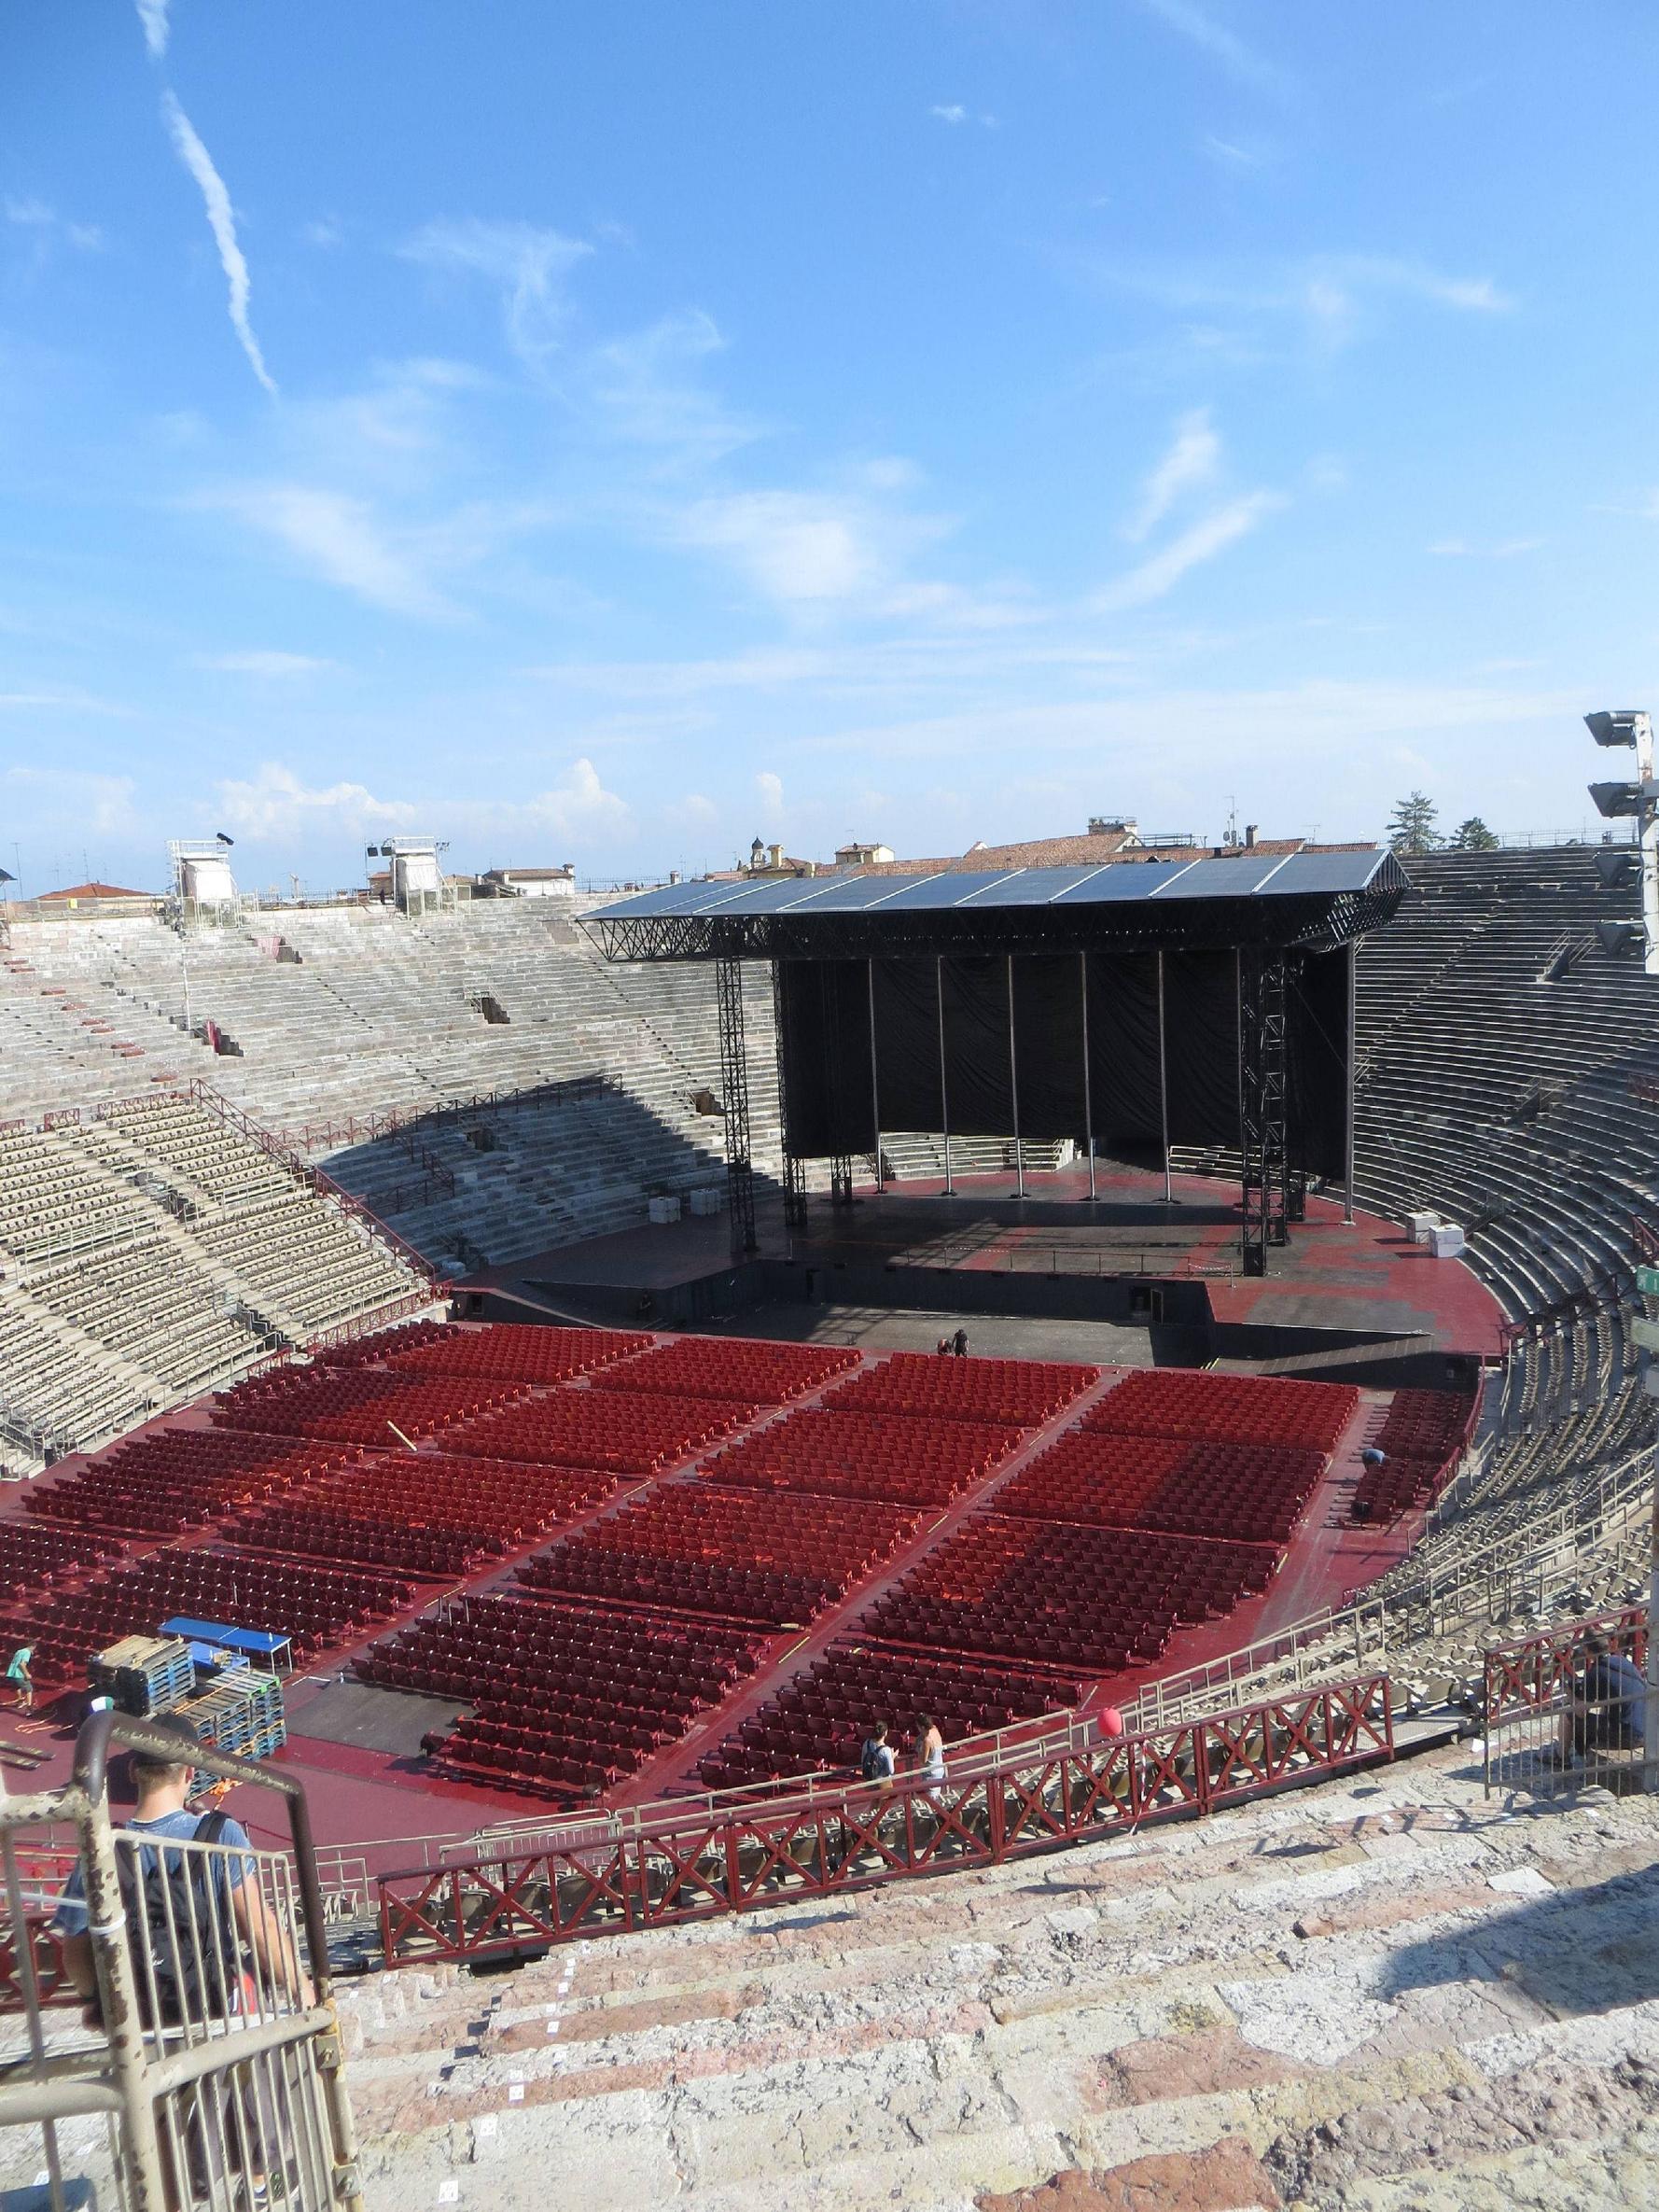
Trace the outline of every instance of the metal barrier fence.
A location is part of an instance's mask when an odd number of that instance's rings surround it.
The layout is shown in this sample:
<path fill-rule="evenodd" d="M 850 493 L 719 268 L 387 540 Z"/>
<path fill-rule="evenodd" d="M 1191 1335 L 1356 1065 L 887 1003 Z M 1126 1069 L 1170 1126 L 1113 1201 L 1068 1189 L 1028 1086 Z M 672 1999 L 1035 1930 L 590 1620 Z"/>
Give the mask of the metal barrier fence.
<path fill-rule="evenodd" d="M 293 1854 L 188 1840 L 160 1843 L 110 1824 L 105 1771 L 110 1743 L 175 1759 L 179 1740 L 141 1722 L 102 1711 L 81 1729 L 71 1781 L 61 1790 L 0 1800 L 0 1846 L 8 1953 L 23 2003 L 21 2028 L 0 2044 L 0 2129 L 38 2131 L 50 2212 L 113 2201 L 124 2212 L 182 2212 L 186 2205 L 236 2212 L 273 2201 L 295 2212 L 360 2205 L 355 2139 L 329 1981 L 325 1924 L 302 1789 L 286 1775 L 200 1746 L 192 1759 L 201 1771 L 280 1791 L 289 1811 Z M 72 1865 L 78 1865 L 88 1916 L 85 1964 L 71 1955 L 75 1939 L 44 1940 L 45 1923 Z M 64 1960 L 97 1992 L 79 2022 L 47 2008 L 70 1996 Z M 66 2165 L 63 2122 L 105 2121 L 102 2150 L 90 2149 L 79 2127 Z"/>
<path fill-rule="evenodd" d="M 1033 1753 L 975 1775 L 952 1772 L 943 1784 L 842 1785 L 837 1795 L 734 1809 L 715 1821 L 691 1813 L 638 1835 L 554 1850 L 521 1851 L 378 1879 L 383 1954 L 388 1967 L 436 1959 L 467 1961 L 542 1951 L 561 1942 L 706 1919 L 960 1868 L 985 1867 L 1171 1817 L 1194 1817 L 1287 1784 L 1393 1757 L 1391 1686 L 1381 1674 L 1140 1735 L 1103 1736 L 1087 1749 Z"/>
<path fill-rule="evenodd" d="M 1645 1608 L 1634 1606 L 1565 1624 L 1513 1644 L 1491 1646 L 1485 1655 L 1483 1707 L 1485 1722 L 1484 1788 L 1522 1789 L 1540 1796 L 1596 1783 L 1622 1792 L 1642 1787 L 1644 1761 L 1639 1714 L 1627 1730 L 1624 1713 L 1610 1711 L 1605 1700 L 1584 1701 L 1587 1640 L 1596 1635 L 1641 1671 L 1646 1665 L 1647 1622 Z"/>

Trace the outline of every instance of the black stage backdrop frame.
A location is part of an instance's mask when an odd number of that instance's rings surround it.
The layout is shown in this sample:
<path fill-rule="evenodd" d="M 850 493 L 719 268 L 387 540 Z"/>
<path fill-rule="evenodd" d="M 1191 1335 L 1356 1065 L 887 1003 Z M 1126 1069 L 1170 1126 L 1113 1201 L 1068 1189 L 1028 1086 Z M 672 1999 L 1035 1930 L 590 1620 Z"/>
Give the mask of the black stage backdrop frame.
<path fill-rule="evenodd" d="M 1358 851 L 1142 865 L 1096 892 L 1095 871 L 1018 871 L 999 878 L 953 872 L 899 879 L 850 874 L 816 881 L 679 885 L 620 903 L 593 917 L 606 952 L 618 959 L 770 960 L 775 995 L 787 1188 L 804 1210 L 803 1160 L 830 1158 L 843 1197 L 849 1158 L 872 1154 L 882 1179 L 882 1130 L 1013 1138 L 1022 1193 L 1025 1140 L 1074 1140 L 1093 1162 L 1099 1148 L 1157 1146 L 1167 1169 L 1172 1145 L 1238 1154 L 1245 1193 L 1243 1258 L 1247 1273 L 1265 1273 L 1268 1247 L 1286 1242 L 1308 1174 L 1341 1179 L 1352 1211 L 1355 945 L 1392 917 L 1410 886 L 1393 854 Z M 727 1098 L 729 1155 L 745 1100 Z M 1180 895 L 1158 901 L 1184 875 Z"/>

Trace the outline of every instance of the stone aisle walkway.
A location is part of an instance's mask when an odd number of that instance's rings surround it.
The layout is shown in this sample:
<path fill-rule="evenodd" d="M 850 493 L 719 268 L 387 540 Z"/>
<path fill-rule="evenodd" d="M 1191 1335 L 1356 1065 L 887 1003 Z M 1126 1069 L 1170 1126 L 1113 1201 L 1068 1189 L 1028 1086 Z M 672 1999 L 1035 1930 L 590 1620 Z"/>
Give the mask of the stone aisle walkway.
<path fill-rule="evenodd" d="M 500 1979 L 394 1975 L 350 1990 L 351 2083 L 366 2148 L 370 2212 L 450 2205 L 609 2212 L 674 2205 L 705 2212 L 1217 2212 L 1291 2205 L 1627 2212 L 1659 2199 L 1659 1806 L 1592 1793 L 1548 1806 L 1485 1800 L 1466 1751 L 1453 1751 L 1350 1784 L 971 1876 L 941 1877 L 817 1909 L 797 1905 L 736 1922 L 577 1947 Z"/>

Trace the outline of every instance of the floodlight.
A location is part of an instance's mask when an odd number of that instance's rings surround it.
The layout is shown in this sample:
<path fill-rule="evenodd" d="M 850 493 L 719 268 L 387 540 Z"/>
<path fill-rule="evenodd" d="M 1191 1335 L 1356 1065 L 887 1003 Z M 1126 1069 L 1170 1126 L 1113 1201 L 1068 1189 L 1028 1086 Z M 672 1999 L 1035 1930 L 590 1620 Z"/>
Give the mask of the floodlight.
<path fill-rule="evenodd" d="M 1647 718 L 1643 710 L 1601 710 L 1586 714 L 1583 719 L 1595 741 L 1603 748 L 1617 746 L 1633 747 L 1638 743 L 1638 725 Z"/>
<path fill-rule="evenodd" d="M 1639 858 L 1638 848 L 1631 846 L 1610 846 L 1597 848 L 1595 857 L 1598 878 L 1603 888 L 1618 888 L 1629 884 L 1635 877 Z"/>
<path fill-rule="evenodd" d="M 1642 952 L 1645 943 L 1645 931 L 1641 921 L 1597 920 L 1596 928 L 1604 951 L 1615 956 Z"/>
<path fill-rule="evenodd" d="M 1607 819 L 1641 819 L 1659 799 L 1659 780 L 1651 777 L 1643 781 L 1596 783 L 1589 786 L 1590 794 L 1600 814 Z"/>

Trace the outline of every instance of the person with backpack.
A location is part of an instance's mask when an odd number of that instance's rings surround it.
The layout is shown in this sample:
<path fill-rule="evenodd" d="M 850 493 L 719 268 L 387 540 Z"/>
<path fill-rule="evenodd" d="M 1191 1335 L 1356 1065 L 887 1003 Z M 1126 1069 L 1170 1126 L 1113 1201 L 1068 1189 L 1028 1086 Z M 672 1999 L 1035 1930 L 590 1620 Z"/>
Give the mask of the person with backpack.
<path fill-rule="evenodd" d="M 164 2044 L 200 2040 L 202 2030 L 247 2011 L 282 1991 L 302 2009 L 315 2000 L 289 1934 L 263 1902 L 247 1832 L 218 1809 L 203 1813 L 189 1807 L 197 1738 L 183 1722 L 163 1718 L 151 1725 L 178 1744 L 176 1760 L 133 1750 L 128 1757 L 138 1800 L 126 1830 L 146 1840 L 138 1849 L 120 1848 L 118 1861 L 142 2025 Z M 169 2201 L 183 2206 L 195 2195 L 211 2195 L 214 2171 L 245 2173 L 252 2204 L 263 2203 L 263 2131 L 250 2085 L 241 2078 L 186 2094 L 184 2135 L 190 2173 L 184 2185 L 166 2163 Z M 81 1869 L 70 1874 L 54 1913 L 66 1975 L 83 2000 L 88 2026 L 104 2025 Z M 218 1845 L 216 1854 L 165 1850 L 168 1842 Z M 256 1984 L 242 1970 L 244 1945 L 260 1971 Z"/>
<path fill-rule="evenodd" d="M 859 1771 L 863 1781 L 885 1786 L 892 1786 L 896 1770 L 896 1756 L 888 1742 L 888 1723 L 877 1721 L 873 1723 L 860 1751 Z"/>

